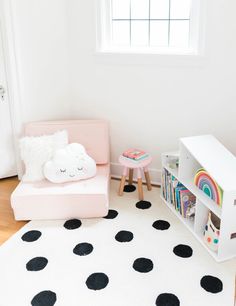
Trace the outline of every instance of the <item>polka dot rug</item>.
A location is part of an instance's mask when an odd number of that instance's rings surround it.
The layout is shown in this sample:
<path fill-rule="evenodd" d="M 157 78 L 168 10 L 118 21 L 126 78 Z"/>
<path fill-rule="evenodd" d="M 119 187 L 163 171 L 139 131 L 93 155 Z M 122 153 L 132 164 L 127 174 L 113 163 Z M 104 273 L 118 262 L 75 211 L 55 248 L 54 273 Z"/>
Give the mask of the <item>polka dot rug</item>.
<path fill-rule="evenodd" d="M 160 189 L 155 188 L 150 192 L 145 192 L 145 201 L 137 201 L 137 191 L 126 193 L 121 197 L 117 196 L 119 182 L 112 181 L 111 188 L 110 209 L 108 214 L 105 218 L 60 220 L 52 221 L 31 221 L 0 247 L 0 306 L 177 306 L 234 306 L 234 282 L 236 261 L 230 261 L 223 263 L 216 263 L 194 237 L 170 211 L 160 199 Z"/>

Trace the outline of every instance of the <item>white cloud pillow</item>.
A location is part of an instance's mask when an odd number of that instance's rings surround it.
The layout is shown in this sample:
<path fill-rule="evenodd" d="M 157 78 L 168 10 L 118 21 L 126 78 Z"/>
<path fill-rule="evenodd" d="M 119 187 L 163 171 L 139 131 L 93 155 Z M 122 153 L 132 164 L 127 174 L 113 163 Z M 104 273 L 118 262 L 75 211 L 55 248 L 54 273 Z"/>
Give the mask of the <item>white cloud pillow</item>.
<path fill-rule="evenodd" d="M 51 135 L 47 135 L 35 137 L 24 137 L 19 140 L 21 158 L 24 162 L 25 166 L 25 173 L 22 178 L 22 181 L 27 182 L 32 182 L 39 181 L 45 178 L 43 172 L 43 167 L 46 162 L 51 159 L 53 155 L 56 150 L 65 147 L 68 143 L 68 134 L 66 130 L 62 130 L 64 131 L 59 131 Z"/>
<path fill-rule="evenodd" d="M 66 146 L 65 148 L 57 150 L 50 161 L 46 162 L 44 166 L 44 174 L 46 178 L 50 181 L 54 183 L 61 183 L 80 180 L 83 179 L 87 179 L 96 175 L 96 164 L 94 160 L 87 154 L 84 148 L 81 144 L 73 143 Z"/>

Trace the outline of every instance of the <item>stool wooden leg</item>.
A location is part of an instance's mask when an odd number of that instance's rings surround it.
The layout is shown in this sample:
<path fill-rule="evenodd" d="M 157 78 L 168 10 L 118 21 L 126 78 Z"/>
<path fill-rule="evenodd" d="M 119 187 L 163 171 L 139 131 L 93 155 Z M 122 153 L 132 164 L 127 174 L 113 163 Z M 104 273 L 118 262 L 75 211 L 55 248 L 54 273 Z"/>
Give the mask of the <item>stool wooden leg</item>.
<path fill-rule="evenodd" d="M 143 189 L 142 182 L 141 171 L 138 167 L 137 171 L 137 175 L 138 187 L 139 200 L 143 200 L 144 199 L 143 194 Z"/>
<path fill-rule="evenodd" d="M 123 194 L 124 187 L 126 178 L 127 177 L 123 175 L 121 179 L 119 190 L 118 194 L 120 195 L 118 196 L 122 196 Z"/>
<path fill-rule="evenodd" d="M 128 184 L 131 185 L 132 185 L 133 181 L 133 169 L 129 169 L 129 179 Z"/>
<path fill-rule="evenodd" d="M 147 168 L 145 168 L 144 171 L 145 178 L 146 180 L 147 188 L 149 191 L 152 190 L 151 181 L 150 180 L 150 176 Z"/>
<path fill-rule="evenodd" d="M 122 175 L 119 189 L 118 194 L 120 196 L 124 195 L 123 194 L 124 187 L 126 179 L 127 173 L 127 169 L 125 166 L 123 173 L 123 175 Z"/>

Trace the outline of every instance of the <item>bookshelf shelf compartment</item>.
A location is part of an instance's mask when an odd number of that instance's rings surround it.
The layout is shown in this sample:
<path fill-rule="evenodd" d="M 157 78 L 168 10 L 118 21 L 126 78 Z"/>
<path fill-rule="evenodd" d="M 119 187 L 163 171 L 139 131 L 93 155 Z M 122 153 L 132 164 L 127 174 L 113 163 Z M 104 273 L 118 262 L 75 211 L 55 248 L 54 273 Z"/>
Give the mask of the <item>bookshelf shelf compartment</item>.
<path fill-rule="evenodd" d="M 202 204 L 203 205 L 204 205 L 216 215 L 220 218 L 221 218 L 221 214 L 222 210 L 217 204 L 201 191 L 194 183 L 189 180 L 185 181 L 182 181 L 185 183 L 183 183 L 186 187 L 188 189 L 196 196 L 196 198 L 200 200 Z"/>
<path fill-rule="evenodd" d="M 230 239 L 232 232 L 236 232 L 236 227 L 235 223 L 236 217 L 236 160 L 235 156 L 228 151 L 216 138 L 211 135 L 200 136 L 181 138 L 179 144 L 179 153 L 175 152 L 170 152 L 162 154 L 162 168 L 164 173 L 168 172 L 172 178 L 172 176 L 196 197 L 195 212 L 195 216 L 193 220 L 185 219 L 176 209 L 174 205 L 170 203 L 169 199 L 164 198 L 166 190 L 163 191 L 164 185 L 162 180 L 162 187 L 161 198 L 165 204 L 191 232 L 212 257 L 219 262 L 227 260 L 236 256 L 236 239 Z M 223 198 L 221 207 L 216 203 L 194 184 L 194 178 L 196 171 L 200 168 L 204 168 L 209 174 L 219 185 L 223 190 Z M 207 222 L 209 211 L 216 215 L 220 220 L 220 234 L 218 248 L 217 252 L 212 251 L 204 242 L 204 229 Z M 179 156 L 178 167 L 170 167 L 168 157 Z"/>
<path fill-rule="evenodd" d="M 165 198 L 161 196 L 161 198 L 173 213 L 182 221 L 189 230 L 193 232 L 194 230 L 194 222 L 182 217 L 179 212 L 176 211 L 172 204 L 171 204 L 164 199 Z"/>

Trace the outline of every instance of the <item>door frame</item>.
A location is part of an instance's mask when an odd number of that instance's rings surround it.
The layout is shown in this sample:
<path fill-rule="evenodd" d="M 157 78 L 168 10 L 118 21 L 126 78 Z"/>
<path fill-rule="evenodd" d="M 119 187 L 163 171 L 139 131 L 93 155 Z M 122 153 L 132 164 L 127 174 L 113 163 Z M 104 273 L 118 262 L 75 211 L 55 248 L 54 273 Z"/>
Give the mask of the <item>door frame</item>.
<path fill-rule="evenodd" d="M 13 134 L 13 140 L 15 152 L 16 159 L 17 173 L 19 178 L 23 177 L 22 176 L 22 165 L 19 152 L 18 140 L 22 135 L 23 120 L 22 119 L 22 109 L 21 96 L 19 72 L 18 67 L 19 67 L 16 54 L 14 23 L 12 5 L 12 0 L 0 0 L 0 34 L 2 39 L 3 49 L 3 55 L 5 63 L 6 81 L 7 84 L 6 93 L 8 96 L 8 100 L 10 111 L 11 122 Z"/>

